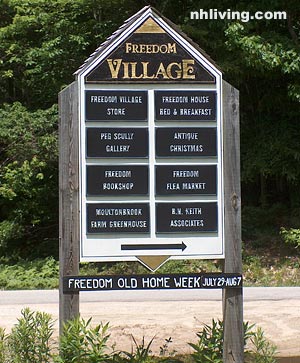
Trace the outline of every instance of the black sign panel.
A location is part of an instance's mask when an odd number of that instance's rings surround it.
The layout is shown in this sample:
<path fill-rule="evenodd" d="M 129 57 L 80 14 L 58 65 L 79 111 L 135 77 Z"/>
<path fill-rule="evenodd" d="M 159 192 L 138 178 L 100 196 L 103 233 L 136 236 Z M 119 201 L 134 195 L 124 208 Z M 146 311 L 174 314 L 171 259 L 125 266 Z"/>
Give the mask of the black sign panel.
<path fill-rule="evenodd" d="M 211 157 L 217 156 L 217 143 L 216 128 L 184 128 L 180 127 L 176 128 L 160 128 L 156 128 L 156 156 L 159 157 Z"/>
<path fill-rule="evenodd" d="M 156 173 L 156 195 L 184 195 L 182 194 L 191 195 L 217 195 L 217 169 L 216 165 L 197 165 L 193 166 L 189 165 L 159 165 L 155 167 Z"/>
<path fill-rule="evenodd" d="M 88 90 L 86 93 L 86 121 L 112 121 L 116 120 L 121 121 L 146 121 L 147 119 L 148 108 L 147 99 L 147 91 L 121 91 L 107 90 L 103 91 L 99 90 Z"/>
<path fill-rule="evenodd" d="M 155 119 L 159 121 L 216 121 L 216 91 L 155 91 Z"/>
<path fill-rule="evenodd" d="M 212 273 L 202 274 L 196 273 L 194 274 L 171 274 L 139 275 L 110 275 L 88 276 L 65 276 L 63 279 L 63 293 L 73 293 L 81 291 L 99 291 L 122 290 L 152 290 L 161 289 L 165 290 L 182 289 L 200 289 L 241 288 L 243 283 L 242 274 L 218 273 Z"/>
<path fill-rule="evenodd" d="M 87 157 L 111 158 L 120 157 L 128 158 L 141 157 L 148 157 L 149 150 L 148 133 L 148 128 L 87 128 L 86 138 L 87 148 L 86 146 Z"/>
<path fill-rule="evenodd" d="M 110 233 L 121 233 L 125 232 L 136 233 L 148 233 L 150 230 L 149 203 L 99 203 L 95 204 L 89 203 L 87 205 L 87 234 Z"/>
<path fill-rule="evenodd" d="M 111 196 L 116 195 L 147 195 L 149 189 L 148 170 L 148 166 L 135 165 L 129 166 L 130 165 L 108 166 L 89 165 L 91 166 L 87 166 L 87 196 L 102 195 L 107 195 Z"/>
<path fill-rule="evenodd" d="M 146 20 L 136 32 L 132 34 L 114 51 L 110 54 L 86 76 L 85 81 L 88 83 L 147 83 L 199 83 L 216 83 L 215 77 L 209 70 L 205 68 L 157 24 L 145 24 L 150 20 Z"/>
<path fill-rule="evenodd" d="M 180 202 L 176 203 L 156 203 L 156 233 L 189 232 L 218 232 L 217 202 L 200 203 L 188 202 Z"/>

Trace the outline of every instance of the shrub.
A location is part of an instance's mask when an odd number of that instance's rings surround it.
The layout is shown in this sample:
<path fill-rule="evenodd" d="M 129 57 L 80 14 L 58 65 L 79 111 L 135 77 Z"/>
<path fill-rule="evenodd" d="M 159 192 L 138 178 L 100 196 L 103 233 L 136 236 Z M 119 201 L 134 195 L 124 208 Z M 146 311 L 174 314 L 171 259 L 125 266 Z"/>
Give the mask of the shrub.
<path fill-rule="evenodd" d="M 4 363 L 6 362 L 5 357 L 7 356 L 6 345 L 6 336 L 5 331 L 4 329 L 0 327 L 0 363 Z"/>
<path fill-rule="evenodd" d="M 219 320 L 218 321 L 212 320 L 212 325 L 204 325 L 202 331 L 197 333 L 198 341 L 196 344 L 190 343 L 188 344 L 196 351 L 191 355 L 196 363 L 210 362 L 219 363 L 223 362 L 222 355 L 223 357 L 223 322 Z"/>
<path fill-rule="evenodd" d="M 140 344 L 136 340 L 132 335 L 132 339 L 134 344 L 132 351 L 130 353 L 125 351 L 119 352 L 113 355 L 112 363 L 153 363 L 157 362 L 166 363 L 183 363 L 183 361 L 174 357 L 173 356 L 174 352 L 169 353 L 168 348 L 169 344 L 172 342 L 171 338 L 165 340 L 165 342 L 161 348 L 160 346 L 160 357 L 156 357 L 152 354 L 151 347 L 154 338 L 151 339 L 148 344 L 146 344 L 144 336 Z"/>
<path fill-rule="evenodd" d="M 191 356 L 183 357 L 182 360 L 175 356 L 175 352 L 169 352 L 169 345 L 172 341 L 171 338 L 165 340 L 165 344 L 160 349 L 160 356 L 153 356 L 151 349 L 152 339 L 146 344 L 144 337 L 140 343 L 133 337 L 133 347 L 131 352 L 109 350 L 107 345 L 109 337 L 108 330 L 109 324 L 100 324 L 94 327 L 91 326 L 91 318 L 87 320 L 78 317 L 64 324 L 63 330 L 60 340 L 60 354 L 57 353 L 57 346 L 52 344 L 53 322 L 49 314 L 38 312 L 31 312 L 28 307 L 21 311 L 22 316 L 9 335 L 6 335 L 4 329 L 0 328 L 0 363 L 110 363 L 181 363 L 185 362 L 208 363 L 222 363 L 223 339 L 223 322 L 212 320 L 212 325 L 204 325 L 203 330 L 197 333 L 198 343 L 188 343 L 194 350 Z M 261 328 L 254 331 L 248 323 L 244 323 L 245 363 L 275 363 L 276 347 L 266 339 Z"/>
<path fill-rule="evenodd" d="M 267 340 L 261 328 L 259 326 L 256 331 L 251 336 L 250 340 L 252 344 L 252 349 L 246 354 L 247 360 L 247 362 L 252 363 L 276 363 L 277 361 L 275 357 L 276 351 L 276 347 L 272 343 Z"/>
<path fill-rule="evenodd" d="M 18 323 L 15 325 L 7 339 L 8 350 L 9 354 L 8 354 L 11 360 L 7 362 L 21 363 L 46 363 L 51 362 L 51 342 L 50 342 L 53 332 L 53 322 L 50 315 L 46 313 L 36 312 L 37 313 L 31 312 L 29 308 L 24 308 L 21 313 L 22 317 L 18 319 Z"/>
<path fill-rule="evenodd" d="M 0 288 L 9 289 L 49 289 L 58 287 L 59 277 L 59 264 L 52 256 L 45 259 L 36 259 L 31 261 L 25 260 L 18 260 L 17 263 L 6 263 L 4 258 L 0 262 Z"/>
<path fill-rule="evenodd" d="M 223 345 L 224 337 L 223 339 L 224 329 L 223 322 L 219 320 L 215 321 L 213 318 L 211 325 L 206 324 L 201 331 L 197 333 L 198 340 L 196 344 L 190 342 L 189 345 L 195 350 L 192 354 L 193 361 L 197 363 L 223 363 Z M 275 363 L 276 361 L 275 357 L 276 347 L 266 339 L 260 327 L 256 331 L 252 330 L 254 326 L 246 322 L 244 325 L 244 340 L 245 362 L 252 363 Z M 247 343 L 251 343 L 251 349 L 247 348 Z"/>
<path fill-rule="evenodd" d="M 60 358 L 56 361 L 66 363 L 95 363 L 106 362 L 110 356 L 105 351 L 107 347 L 107 341 L 109 337 L 108 330 L 108 324 L 103 325 L 102 323 L 93 328 L 91 325 L 91 318 L 87 320 L 78 317 L 64 324 L 62 335 L 60 339 Z"/>
<path fill-rule="evenodd" d="M 121 363 L 125 362 L 132 363 L 153 363 L 153 362 L 155 358 L 151 355 L 151 350 L 150 348 L 153 341 L 153 339 L 149 340 L 151 341 L 146 345 L 144 337 L 143 338 L 141 343 L 139 344 L 136 339 L 132 336 L 132 339 L 134 343 L 135 347 L 131 352 L 125 352 L 125 351 L 118 353 L 120 354 L 115 354 L 113 361 L 117 363 Z"/>
<path fill-rule="evenodd" d="M 288 229 L 288 230 L 283 227 L 282 226 L 280 233 L 285 243 L 292 246 L 293 247 L 297 248 L 300 247 L 300 229 L 293 229 L 295 228 Z"/>

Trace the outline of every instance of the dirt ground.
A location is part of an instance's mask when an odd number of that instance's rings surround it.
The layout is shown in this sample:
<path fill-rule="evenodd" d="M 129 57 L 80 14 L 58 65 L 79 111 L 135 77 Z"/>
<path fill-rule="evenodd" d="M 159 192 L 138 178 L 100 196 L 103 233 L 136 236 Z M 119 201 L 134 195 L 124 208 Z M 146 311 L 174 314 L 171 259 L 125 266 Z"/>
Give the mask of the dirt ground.
<path fill-rule="evenodd" d="M 144 336 L 146 344 L 154 337 L 152 347 L 154 352 L 159 352 L 159 348 L 164 344 L 165 339 L 172 338 L 172 342 L 169 346 L 169 351 L 175 351 L 179 354 L 191 352 L 191 349 L 187 343 L 197 341 L 196 334 L 203 324 L 211 322 L 212 318 L 222 318 L 222 305 L 220 301 L 171 301 L 113 302 L 82 302 L 80 308 L 81 316 L 85 318 L 93 317 L 93 324 L 109 322 L 111 335 L 110 344 L 116 343 L 116 349 L 131 351 L 133 335 L 139 343 Z M 265 333 L 266 337 L 276 344 L 278 351 L 278 356 L 284 357 L 293 356 L 300 356 L 300 300 L 290 300 L 275 301 L 269 300 L 244 302 L 244 320 L 260 326 Z M 16 322 L 24 305 L 19 303 L 9 305 L 1 304 L 0 319 L 0 325 L 8 332 Z M 55 326 L 56 334 L 58 330 L 58 303 L 44 303 L 42 304 L 26 304 L 32 311 L 43 311 L 51 314 L 56 321 Z"/>

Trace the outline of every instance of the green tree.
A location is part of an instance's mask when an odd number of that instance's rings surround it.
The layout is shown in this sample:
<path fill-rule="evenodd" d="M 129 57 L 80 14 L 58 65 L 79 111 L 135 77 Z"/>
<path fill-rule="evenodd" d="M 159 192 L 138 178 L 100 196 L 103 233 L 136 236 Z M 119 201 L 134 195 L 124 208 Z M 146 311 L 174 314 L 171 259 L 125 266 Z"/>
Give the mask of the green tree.
<path fill-rule="evenodd" d="M 0 250 L 4 253 L 15 250 L 20 254 L 29 254 L 33 252 L 38 252 L 35 245 L 40 245 L 45 241 L 50 251 L 51 247 L 50 241 L 57 238 L 58 191 L 57 148 L 57 105 L 47 110 L 41 110 L 30 112 L 18 102 L 11 105 L 5 105 L 0 111 L 1 126 L 0 131 L 0 151 L 1 155 L 0 174 L 0 220 Z"/>
<path fill-rule="evenodd" d="M 57 101 L 57 95 L 61 88 L 73 81 L 73 73 L 81 64 L 116 27 L 120 25 L 128 13 L 133 10 L 130 1 L 126 1 L 62 0 L 26 0 L 22 1 L 16 0 L 6 0 L 0 3 L 0 13 L 4 14 L 0 17 L 0 102 L 13 102 L 18 101 L 30 108 L 47 108 Z"/>
<path fill-rule="evenodd" d="M 273 202 L 284 201 L 288 199 L 291 205 L 295 202 L 299 203 L 299 199 L 294 191 L 295 186 L 299 185 L 300 169 L 296 167 L 300 159 L 300 150 L 298 140 L 300 136 L 300 130 L 297 120 L 300 108 L 300 94 L 299 90 L 300 66 L 299 44 L 294 38 L 295 31 L 299 28 L 299 21 L 292 26 L 289 21 L 278 21 L 274 20 L 257 24 L 259 31 L 254 28 L 252 24 L 230 24 L 226 31 L 228 49 L 233 52 L 237 58 L 236 67 L 243 70 L 238 80 L 237 85 L 242 94 L 242 163 L 243 169 L 242 174 L 245 185 L 260 186 L 259 203 L 263 206 L 269 205 Z M 284 8 L 290 18 L 291 8 Z M 300 13 L 300 9 L 298 4 L 298 14 Z"/>

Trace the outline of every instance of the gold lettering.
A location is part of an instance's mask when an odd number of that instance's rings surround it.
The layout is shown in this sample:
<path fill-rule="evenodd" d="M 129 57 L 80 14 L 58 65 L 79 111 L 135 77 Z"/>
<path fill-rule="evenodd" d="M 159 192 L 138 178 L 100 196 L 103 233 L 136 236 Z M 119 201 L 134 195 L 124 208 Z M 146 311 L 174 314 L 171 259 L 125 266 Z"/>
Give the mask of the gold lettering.
<path fill-rule="evenodd" d="M 168 65 L 166 70 L 167 74 L 170 79 L 177 79 L 181 78 L 182 73 L 181 68 L 181 64 L 174 62 Z M 173 76 L 172 72 L 172 68 L 174 68 L 175 67 L 179 68 L 175 70 L 176 76 Z"/>
<path fill-rule="evenodd" d="M 182 68 L 183 72 L 182 77 L 184 79 L 195 79 L 194 68 L 193 66 L 195 62 L 194 61 L 193 59 L 186 59 L 182 61 Z"/>
<path fill-rule="evenodd" d="M 168 64 L 165 64 L 161 61 L 158 66 L 154 64 L 157 68 L 156 72 L 149 74 L 149 68 L 150 62 L 125 62 L 121 59 L 107 59 L 108 66 L 112 79 L 149 79 L 196 79 L 194 64 L 196 62 L 192 59 L 185 59 L 180 62 L 172 62 Z M 136 45 L 131 43 L 126 43 L 127 50 L 134 52 Z M 145 48 L 147 51 L 147 47 L 145 44 Z"/>
<path fill-rule="evenodd" d="M 144 44 L 140 44 L 139 49 L 139 53 L 146 53 L 146 45 Z"/>
<path fill-rule="evenodd" d="M 153 47 L 152 53 L 159 53 L 159 49 L 160 49 L 158 45 L 156 44 L 154 44 Z"/>
<path fill-rule="evenodd" d="M 132 43 L 126 43 L 125 48 L 125 52 L 128 53 L 129 53 L 132 48 L 131 47 Z"/>
<path fill-rule="evenodd" d="M 153 47 L 149 44 L 147 44 L 146 47 L 146 53 L 154 53 L 154 45 Z"/>
<path fill-rule="evenodd" d="M 123 74 L 123 79 L 127 79 L 131 78 L 129 76 L 129 63 L 127 62 L 123 62 L 124 73 Z"/>
<path fill-rule="evenodd" d="M 113 59 L 107 59 L 108 64 L 110 72 L 111 72 L 111 77 L 115 79 L 119 78 L 118 77 L 119 71 L 122 63 L 122 59 L 117 59 L 111 60 Z"/>
<path fill-rule="evenodd" d="M 177 43 L 157 44 L 134 44 L 129 42 L 125 44 L 125 52 L 128 53 L 143 53 L 147 54 L 156 53 L 163 53 L 161 54 L 170 53 L 177 53 L 176 44 Z"/>
<path fill-rule="evenodd" d="M 168 52 L 168 48 L 167 45 L 163 44 L 160 46 L 160 52 L 163 53 L 163 54 Z"/>
<path fill-rule="evenodd" d="M 168 53 L 177 53 L 176 48 L 176 43 L 170 44 L 169 42 L 168 45 Z"/>
<path fill-rule="evenodd" d="M 136 74 L 136 68 L 137 62 L 130 62 L 131 68 L 131 78 L 134 79 L 138 79 L 143 78 L 143 74 L 140 74 L 138 77 Z"/>
<path fill-rule="evenodd" d="M 152 76 L 148 76 L 148 66 L 149 62 L 142 62 L 143 68 L 143 79 L 152 79 L 156 76 L 153 74 Z"/>
<path fill-rule="evenodd" d="M 158 49 L 160 49 L 158 44 L 153 44 L 153 53 L 159 53 L 160 50 Z"/>
<path fill-rule="evenodd" d="M 163 63 L 160 63 L 159 67 L 156 73 L 155 78 L 160 78 L 157 76 L 162 75 L 164 79 L 168 79 L 168 77 L 166 73 L 165 67 L 164 67 Z"/>

